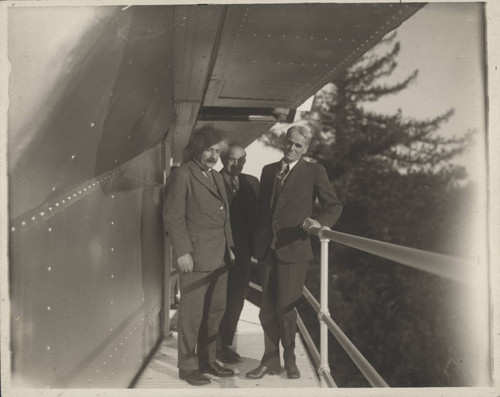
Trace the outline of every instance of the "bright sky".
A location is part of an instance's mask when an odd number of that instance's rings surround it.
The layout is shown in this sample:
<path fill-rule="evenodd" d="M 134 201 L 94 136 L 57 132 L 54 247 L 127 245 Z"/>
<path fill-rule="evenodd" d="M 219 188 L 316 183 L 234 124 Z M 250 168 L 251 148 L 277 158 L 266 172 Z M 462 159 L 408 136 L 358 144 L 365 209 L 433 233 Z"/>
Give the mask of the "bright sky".
<path fill-rule="evenodd" d="M 403 23 L 396 32 L 401 45 L 401 50 L 397 59 L 399 64 L 388 82 L 401 81 L 415 69 L 419 70 L 417 81 L 408 88 L 395 96 L 385 98 L 370 107 L 374 110 L 393 115 L 400 107 L 404 117 L 414 117 L 418 119 L 432 118 L 454 107 L 455 113 L 451 120 L 441 129 L 441 133 L 446 136 L 461 135 L 470 129 L 476 130 L 476 145 L 465 155 L 456 161 L 466 166 L 471 179 L 475 180 L 484 175 L 484 148 L 485 124 L 482 43 L 482 10 L 481 3 L 432 3 L 427 5 L 408 20 Z M 260 141 L 256 141 L 247 148 L 247 163 L 243 171 L 259 177 L 263 165 L 281 158 L 281 152 L 264 146 Z"/>

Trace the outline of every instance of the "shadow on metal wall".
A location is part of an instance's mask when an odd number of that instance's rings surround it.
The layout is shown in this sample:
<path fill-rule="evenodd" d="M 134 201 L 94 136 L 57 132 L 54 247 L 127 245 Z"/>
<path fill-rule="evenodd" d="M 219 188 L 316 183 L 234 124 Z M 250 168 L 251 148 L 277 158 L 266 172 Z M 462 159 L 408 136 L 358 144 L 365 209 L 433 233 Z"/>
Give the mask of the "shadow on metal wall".
<path fill-rule="evenodd" d="M 13 380 L 22 387 L 127 387 L 160 338 L 163 291 L 163 266 L 161 204 L 162 164 L 160 143 L 172 121 L 173 78 L 171 64 L 173 7 L 156 7 L 148 6 L 125 9 L 104 7 L 96 9 L 96 15 L 80 33 L 67 42 L 65 48 L 51 48 L 52 40 L 32 34 L 28 47 L 52 51 L 55 59 L 63 58 L 55 85 L 44 94 L 35 114 L 23 114 L 23 101 L 12 100 L 10 112 L 36 120 L 24 125 L 9 124 L 9 200 L 10 230 L 9 249 L 12 319 Z M 23 77 L 24 60 L 12 53 L 11 98 Z M 61 9 L 55 7 L 50 14 L 43 14 L 41 25 L 54 24 Z M 40 17 L 38 9 L 15 10 L 17 21 L 31 12 Z M 70 10 L 70 16 L 79 17 L 82 9 L 75 7 Z M 40 52 L 33 51 L 30 62 L 36 62 Z M 12 28 L 11 40 L 16 41 L 16 28 Z"/>

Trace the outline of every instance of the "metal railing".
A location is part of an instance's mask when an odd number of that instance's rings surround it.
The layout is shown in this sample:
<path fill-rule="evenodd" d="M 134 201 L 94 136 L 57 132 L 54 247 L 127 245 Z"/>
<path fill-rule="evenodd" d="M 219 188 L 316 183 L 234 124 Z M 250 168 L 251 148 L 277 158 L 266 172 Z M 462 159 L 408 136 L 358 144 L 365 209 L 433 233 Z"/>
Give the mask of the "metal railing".
<path fill-rule="evenodd" d="M 374 387 L 390 387 L 332 319 L 328 307 L 328 256 L 329 242 L 333 241 L 423 271 L 458 282 L 466 282 L 473 265 L 465 260 L 449 256 L 420 250 L 333 231 L 327 227 L 313 228 L 308 233 L 319 237 L 321 245 L 321 271 L 320 304 L 305 286 L 304 295 L 318 315 L 320 323 L 320 352 L 318 352 L 307 332 L 299 316 L 298 324 L 306 342 L 318 367 L 318 373 L 322 387 L 336 387 L 330 372 L 328 361 L 328 331 L 330 331 L 368 381 Z"/>

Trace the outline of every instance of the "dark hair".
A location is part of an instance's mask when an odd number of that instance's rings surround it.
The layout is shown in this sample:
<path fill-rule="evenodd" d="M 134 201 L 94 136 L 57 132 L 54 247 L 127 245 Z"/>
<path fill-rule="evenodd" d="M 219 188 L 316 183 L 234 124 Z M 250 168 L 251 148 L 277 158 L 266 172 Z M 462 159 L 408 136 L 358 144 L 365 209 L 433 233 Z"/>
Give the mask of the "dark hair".
<path fill-rule="evenodd" d="M 231 148 L 237 147 L 242 149 L 245 150 L 243 146 L 239 142 L 233 141 L 231 141 L 227 146 L 227 147 L 222 153 L 220 157 L 221 157 L 221 161 L 224 165 L 225 164 L 228 158 L 229 152 Z"/>
<path fill-rule="evenodd" d="M 199 156 L 203 151 L 220 142 L 225 141 L 225 135 L 222 131 L 217 129 L 211 125 L 205 125 L 195 130 L 191 137 L 190 141 L 185 149 L 184 154 L 184 159 L 187 160 L 193 159 Z"/>

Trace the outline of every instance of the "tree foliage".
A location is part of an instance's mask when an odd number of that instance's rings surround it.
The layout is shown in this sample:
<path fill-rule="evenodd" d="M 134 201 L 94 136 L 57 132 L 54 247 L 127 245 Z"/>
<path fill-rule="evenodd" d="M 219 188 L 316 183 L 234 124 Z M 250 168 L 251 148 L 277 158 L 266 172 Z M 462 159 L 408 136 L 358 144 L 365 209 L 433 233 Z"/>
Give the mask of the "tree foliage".
<path fill-rule="evenodd" d="M 417 69 L 399 83 L 389 84 L 383 81 L 395 71 L 400 46 L 394 33 L 379 44 L 389 49 L 383 54 L 372 50 L 336 77 L 316 95 L 311 111 L 304 115 L 304 120 L 314 132 L 307 156 L 325 167 L 344 205 L 344 213 L 335 228 L 344 232 L 393 243 L 448 254 L 461 254 L 462 215 L 471 201 L 472 188 L 461 183 L 467 176 L 464 168 L 450 161 L 466 150 L 473 132 L 465 132 L 460 136 L 444 137 L 439 130 L 453 115 L 453 109 L 427 120 L 404 117 L 401 110 L 393 114 L 381 114 L 368 110 L 366 105 L 388 95 L 394 95 L 409 87 L 418 77 Z M 454 331 L 465 319 L 458 306 L 460 290 L 454 283 L 352 249 L 331 244 L 333 253 L 330 259 L 330 309 L 335 320 L 391 386 L 458 386 L 466 382 L 461 342 Z M 365 380 L 333 342 L 330 350 L 334 377 L 340 386 L 368 386 Z M 307 284 L 313 291 L 319 288 L 319 271 L 317 264 L 311 266 Z M 269 146 L 280 147 L 282 138 L 279 132 L 271 131 L 264 139 Z M 316 319 L 309 314 L 303 314 L 314 323 Z"/>

